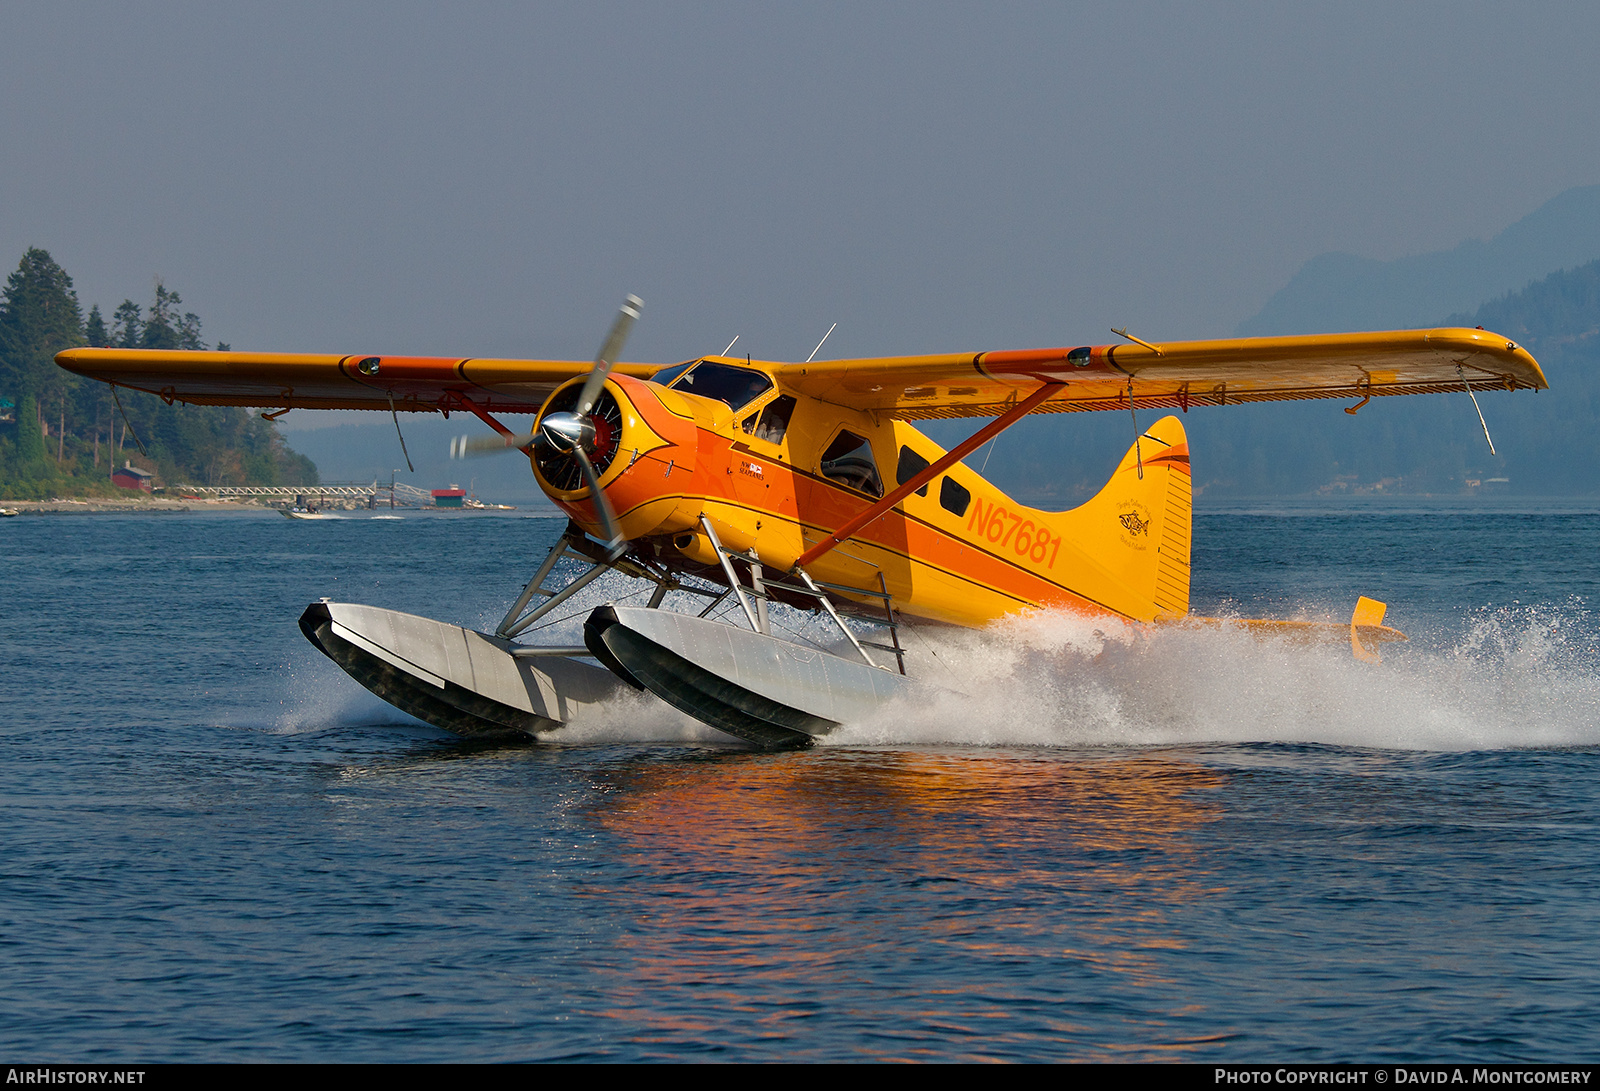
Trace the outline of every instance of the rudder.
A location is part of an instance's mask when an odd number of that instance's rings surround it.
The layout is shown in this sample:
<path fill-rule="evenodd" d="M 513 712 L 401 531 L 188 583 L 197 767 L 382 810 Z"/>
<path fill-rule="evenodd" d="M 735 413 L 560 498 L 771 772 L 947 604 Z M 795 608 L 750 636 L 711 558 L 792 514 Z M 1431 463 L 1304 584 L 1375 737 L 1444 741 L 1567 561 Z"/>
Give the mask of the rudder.
<path fill-rule="evenodd" d="M 1085 559 L 1101 570 L 1116 593 L 1099 599 L 1106 605 L 1140 621 L 1185 617 L 1189 605 L 1192 517 L 1192 484 L 1187 436 L 1177 416 L 1167 416 L 1143 432 L 1137 445 L 1131 446 L 1105 486 L 1092 500 L 1063 515 L 1085 547 Z"/>
<path fill-rule="evenodd" d="M 1192 514 L 1192 475 L 1190 469 L 1189 450 L 1181 424 L 1174 417 L 1167 417 L 1157 427 L 1171 420 L 1178 433 L 1178 442 L 1165 450 L 1160 458 L 1172 468 L 1167 475 L 1161 545 L 1158 554 L 1154 600 L 1159 617 L 1183 617 L 1188 613 L 1191 578 Z"/>

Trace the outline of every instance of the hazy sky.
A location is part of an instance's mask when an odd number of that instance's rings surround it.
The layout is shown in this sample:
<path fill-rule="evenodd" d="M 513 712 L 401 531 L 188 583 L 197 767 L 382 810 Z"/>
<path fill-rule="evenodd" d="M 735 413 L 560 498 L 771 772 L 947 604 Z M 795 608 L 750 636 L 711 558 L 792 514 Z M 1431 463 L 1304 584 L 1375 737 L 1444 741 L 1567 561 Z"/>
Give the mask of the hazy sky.
<path fill-rule="evenodd" d="M 625 291 L 647 301 L 629 358 L 668 361 L 719 349 L 734 335 L 757 357 L 802 359 L 832 322 L 840 322 L 825 356 L 1020 347 L 1102 340 L 1113 323 L 1155 339 L 1227 334 L 1311 256 L 1333 248 L 1386 259 L 1492 235 L 1567 187 L 1600 182 L 1600 4 L 1565 4 L 755 4 L 11 4 L 0 12 L 0 261 L 11 267 L 28 245 L 47 247 L 76 279 L 83 305 L 147 299 L 157 274 L 205 319 L 205 336 L 254 349 L 589 357 Z"/>

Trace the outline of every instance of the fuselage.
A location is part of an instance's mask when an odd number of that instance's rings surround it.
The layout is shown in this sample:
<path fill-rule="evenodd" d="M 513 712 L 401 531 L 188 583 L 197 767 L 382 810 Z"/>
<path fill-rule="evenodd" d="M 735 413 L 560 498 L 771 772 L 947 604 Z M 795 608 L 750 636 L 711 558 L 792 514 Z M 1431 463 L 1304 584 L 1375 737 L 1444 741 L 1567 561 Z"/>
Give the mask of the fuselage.
<path fill-rule="evenodd" d="M 755 556 L 773 574 L 789 570 L 806 550 L 943 455 L 945 450 L 906 421 L 852 409 L 782 389 L 770 364 L 710 356 L 664 370 L 649 381 L 613 374 L 595 414 L 594 457 L 601 487 L 632 547 L 674 568 L 713 571 L 719 564 L 700 520 L 705 517 L 726 549 Z M 805 567 L 818 582 L 861 589 L 860 602 L 876 604 L 882 588 L 903 615 L 974 627 L 1029 607 L 1052 606 L 1142 620 L 1184 615 L 1188 603 L 1190 512 L 1188 449 L 1181 424 L 1170 416 L 1145 432 L 1099 495 L 1076 509 L 1051 513 L 1020 504 L 959 462 Z M 534 451 L 533 468 L 544 492 L 586 530 L 598 534 L 601 525 L 583 483 L 561 460 Z M 576 396 L 577 381 L 555 391 L 540 414 L 558 412 Z"/>

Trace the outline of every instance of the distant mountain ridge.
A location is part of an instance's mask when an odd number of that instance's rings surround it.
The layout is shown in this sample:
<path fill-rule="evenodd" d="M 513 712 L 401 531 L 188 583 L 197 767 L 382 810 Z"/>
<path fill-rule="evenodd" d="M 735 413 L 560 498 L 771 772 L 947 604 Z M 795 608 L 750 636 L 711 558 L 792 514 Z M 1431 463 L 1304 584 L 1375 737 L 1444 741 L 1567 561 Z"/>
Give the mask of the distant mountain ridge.
<path fill-rule="evenodd" d="M 1575 268 L 1558 271 L 1515 292 L 1511 292 L 1485 303 L 1473 312 L 1451 315 L 1443 321 L 1445 325 L 1473 326 L 1478 325 L 1518 340 L 1535 353 L 1594 352 L 1600 332 L 1600 259 Z"/>
<path fill-rule="evenodd" d="M 1467 393 L 1375 399 L 1354 417 L 1336 400 L 1200 408 L 1182 418 L 1189 434 L 1196 494 L 1213 498 L 1374 494 L 1466 495 L 1484 491 L 1525 496 L 1600 496 L 1600 453 L 1591 440 L 1600 412 L 1600 259 L 1550 274 L 1465 311 L 1430 314 L 1422 325 L 1483 326 L 1526 345 L 1545 370 L 1551 389 L 1537 394 L 1480 389 L 1478 397 L 1499 453 L 1491 454 Z M 1132 438 L 1127 415 L 1085 413 L 1029 418 L 1001 437 L 989 477 L 1021 501 L 1048 508 L 1071 507 L 1097 492 Z M 940 423 L 945 431 L 929 428 L 942 441 L 953 443 L 962 429 Z M 1139 414 L 1144 425 L 1160 414 Z"/>
<path fill-rule="evenodd" d="M 1311 259 L 1258 312 L 1235 327 L 1238 336 L 1255 336 L 1424 327 L 1439 324 L 1444 315 L 1470 313 L 1485 302 L 1522 288 L 1556 270 L 1569 269 L 1600 257 L 1600 184 L 1568 189 L 1488 241 L 1470 239 L 1449 250 L 1384 261 L 1331 251 Z"/>

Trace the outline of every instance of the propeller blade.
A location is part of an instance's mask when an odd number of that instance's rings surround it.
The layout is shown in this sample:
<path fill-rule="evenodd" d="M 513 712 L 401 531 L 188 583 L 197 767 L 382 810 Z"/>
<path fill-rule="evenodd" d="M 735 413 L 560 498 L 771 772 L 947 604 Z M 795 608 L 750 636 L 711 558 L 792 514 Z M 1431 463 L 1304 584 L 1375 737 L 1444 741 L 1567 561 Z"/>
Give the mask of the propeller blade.
<path fill-rule="evenodd" d="M 600 488 L 599 479 L 592 463 L 581 446 L 575 446 L 572 452 L 577 459 L 588 486 L 590 500 L 592 501 L 600 518 L 605 535 L 610 556 L 614 559 L 622 553 L 626 543 L 623 538 L 613 510 Z"/>
<path fill-rule="evenodd" d="M 451 439 L 450 454 L 451 459 L 463 459 L 501 453 L 506 451 L 524 448 L 534 442 L 535 436 L 533 432 L 522 434 L 504 435 L 497 433 L 490 435 L 463 436 Z"/>
<path fill-rule="evenodd" d="M 574 411 L 580 417 L 587 417 L 592 410 L 607 375 L 620 355 L 634 324 L 638 318 L 642 307 L 642 300 L 630 294 L 625 300 L 594 362 L 594 366 L 588 377 Z"/>

